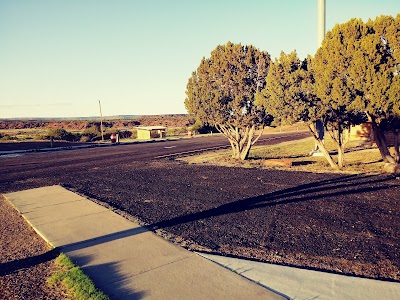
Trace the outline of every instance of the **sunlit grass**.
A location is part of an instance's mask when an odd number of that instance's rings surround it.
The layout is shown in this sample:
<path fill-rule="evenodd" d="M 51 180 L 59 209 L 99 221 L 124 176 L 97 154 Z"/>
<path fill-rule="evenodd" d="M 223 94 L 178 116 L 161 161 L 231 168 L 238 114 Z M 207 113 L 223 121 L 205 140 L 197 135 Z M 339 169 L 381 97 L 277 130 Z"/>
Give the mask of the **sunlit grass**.
<path fill-rule="evenodd" d="M 286 169 L 287 170 L 317 172 L 333 172 L 333 170 L 329 165 L 323 156 L 310 156 L 309 153 L 316 146 L 312 137 L 294 141 L 286 142 L 270 146 L 256 146 L 252 148 L 248 160 L 244 161 L 239 161 L 232 159 L 230 149 L 210 152 L 182 158 L 179 159 L 191 164 L 201 164 L 234 167 Z M 381 173 L 384 164 L 379 153 L 379 149 L 368 146 L 362 146 L 358 140 L 348 143 L 344 157 L 346 166 L 339 172 L 360 173 Z M 270 159 L 288 159 L 293 163 L 292 167 L 270 167 L 264 166 L 264 161 Z M 337 158 L 335 146 L 331 138 L 327 137 L 325 141 L 326 148 L 332 153 L 334 160 Z"/>
<path fill-rule="evenodd" d="M 74 299 L 81 300 L 91 299 L 96 300 L 109 300 L 109 297 L 102 292 L 96 288 L 92 281 L 87 277 L 81 269 L 73 264 L 71 260 L 64 254 L 60 254 L 56 260 L 56 264 L 59 270 L 47 280 L 48 284 L 51 286 L 63 285 L 69 293 L 71 293 L 74 297 Z"/>

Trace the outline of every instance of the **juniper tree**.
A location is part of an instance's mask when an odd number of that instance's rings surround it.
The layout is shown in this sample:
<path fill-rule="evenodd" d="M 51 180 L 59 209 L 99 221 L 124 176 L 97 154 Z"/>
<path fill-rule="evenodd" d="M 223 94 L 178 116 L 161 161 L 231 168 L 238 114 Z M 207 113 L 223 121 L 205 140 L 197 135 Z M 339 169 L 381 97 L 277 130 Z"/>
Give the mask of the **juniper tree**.
<path fill-rule="evenodd" d="M 349 139 L 349 132 L 351 124 L 356 123 L 353 103 L 357 95 L 357 91 L 355 88 L 355 82 L 351 75 L 349 70 L 357 63 L 354 57 L 365 37 L 368 33 L 368 29 L 361 19 L 353 19 L 345 23 L 336 25 L 333 29 L 327 33 L 325 39 L 312 60 L 312 68 L 315 75 L 315 92 L 321 103 L 324 108 L 323 120 L 327 130 L 335 143 L 338 153 L 338 167 L 344 167 L 344 154 L 345 146 Z"/>
<path fill-rule="evenodd" d="M 251 147 L 257 141 L 261 134 L 256 135 L 255 131 L 262 128 L 270 123 L 271 117 L 267 115 L 264 109 L 255 105 L 255 93 L 264 88 L 270 62 L 269 54 L 252 46 L 245 46 L 228 42 L 226 45 L 219 45 L 212 51 L 210 57 L 202 59 L 199 66 L 189 79 L 187 84 L 185 106 L 189 113 L 195 115 L 197 123 L 207 124 L 213 126 L 229 140 L 232 150 L 232 157 L 243 160 L 247 158 Z"/>
<path fill-rule="evenodd" d="M 325 147 L 319 135 L 315 126 L 316 121 L 321 119 L 325 113 L 324 105 L 321 105 L 321 100 L 316 97 L 314 90 L 314 86 L 315 82 L 314 75 L 309 68 L 311 58 L 309 57 L 303 61 L 298 58 L 296 52 L 294 51 L 288 55 L 281 51 L 280 57 L 276 59 L 271 65 L 266 80 L 266 88 L 256 94 L 257 104 L 262 106 L 274 117 L 274 121 L 279 125 L 284 124 L 292 124 L 301 121 L 307 124 L 318 146 L 331 166 L 336 169 L 338 167 Z"/>
<path fill-rule="evenodd" d="M 388 16 L 382 16 L 367 22 L 366 26 L 368 30 L 368 34 L 363 38 L 354 54 L 354 63 L 349 70 L 349 72 L 353 80 L 357 95 L 353 107 L 366 111 L 371 121 L 375 139 L 383 160 L 388 163 L 395 164 L 399 162 L 400 104 L 400 14 L 395 18 Z M 394 148 L 396 153 L 394 156 L 389 152 L 383 131 L 389 129 L 394 132 L 395 140 Z"/>

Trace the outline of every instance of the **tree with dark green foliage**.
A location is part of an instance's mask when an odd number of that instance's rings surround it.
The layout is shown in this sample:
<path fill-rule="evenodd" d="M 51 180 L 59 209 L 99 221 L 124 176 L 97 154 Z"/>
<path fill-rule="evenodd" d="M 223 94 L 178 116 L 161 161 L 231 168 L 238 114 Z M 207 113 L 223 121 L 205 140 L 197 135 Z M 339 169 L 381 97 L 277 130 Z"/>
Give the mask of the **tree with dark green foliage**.
<path fill-rule="evenodd" d="M 394 165 L 399 163 L 400 105 L 400 14 L 395 18 L 388 16 L 381 16 L 373 20 L 369 20 L 365 26 L 368 31 L 365 36 L 357 46 L 357 50 L 353 54 L 354 63 L 349 69 L 349 73 L 353 81 L 356 92 L 356 96 L 353 107 L 366 111 L 372 124 L 375 140 L 384 161 Z M 395 137 L 395 155 L 390 154 L 383 130 L 392 130 Z"/>
<path fill-rule="evenodd" d="M 91 126 L 93 127 L 86 128 L 82 133 L 83 141 L 87 141 L 86 142 L 95 140 L 96 138 L 100 139 L 101 138 L 101 134 L 100 129 L 96 126 Z"/>
<path fill-rule="evenodd" d="M 308 126 L 319 148 L 322 152 L 330 165 L 334 168 L 339 168 L 327 150 L 321 138 L 318 133 L 315 125 L 316 121 L 321 119 L 325 115 L 326 110 L 320 99 L 316 97 L 314 90 L 315 80 L 313 72 L 309 68 L 311 59 L 310 57 L 302 61 L 297 57 L 297 53 L 294 51 L 288 55 L 281 51 L 280 57 L 276 59 L 271 65 L 266 81 L 266 88 L 256 94 L 256 101 L 257 105 L 262 105 L 266 110 L 270 114 L 274 117 L 274 122 L 278 125 L 293 124 L 297 122 L 305 122 Z"/>
<path fill-rule="evenodd" d="M 56 140 L 61 140 L 68 141 L 72 142 L 79 141 L 80 137 L 81 137 L 80 134 L 75 134 L 67 131 L 67 130 L 60 128 L 52 128 L 48 130 L 47 135 L 48 139 L 52 138 Z"/>
<path fill-rule="evenodd" d="M 318 50 L 314 58 L 301 62 L 295 53 L 287 55 L 282 53 L 280 58 L 271 66 L 267 79 L 267 86 L 256 98 L 279 123 L 292 123 L 298 121 L 306 122 L 314 136 L 318 145 L 332 167 L 337 168 L 344 166 L 344 148 L 348 137 L 344 133 L 352 125 L 362 121 L 363 112 L 366 112 L 372 122 L 375 139 L 384 160 L 390 163 L 395 163 L 399 161 L 400 101 L 400 23 L 399 14 L 396 18 L 384 16 L 365 24 L 361 19 L 353 19 L 343 24 L 336 25 L 326 36 L 324 42 Z M 319 139 L 313 124 L 316 119 L 321 119 L 326 129 L 330 134 L 338 149 L 338 161 L 335 163 Z M 395 157 L 389 151 L 382 130 L 389 128 L 395 132 Z"/>
<path fill-rule="evenodd" d="M 344 154 L 345 146 L 349 139 L 349 131 L 351 126 L 358 121 L 353 117 L 359 115 L 352 112 L 356 109 L 353 103 L 357 95 L 357 91 L 355 87 L 355 81 L 352 77 L 349 70 L 357 63 L 355 60 L 355 54 L 368 33 L 368 27 L 359 19 L 353 19 L 345 23 L 336 25 L 331 31 L 327 33 L 325 39 L 312 60 L 312 68 L 315 78 L 315 94 L 320 99 L 323 110 L 323 121 L 326 128 L 336 146 L 338 153 L 338 158 L 337 163 L 340 168 L 344 166 Z"/>
<path fill-rule="evenodd" d="M 189 79 L 187 84 L 185 106 L 189 113 L 194 115 L 197 123 L 213 126 L 229 140 L 232 148 L 232 158 L 243 160 L 247 158 L 251 147 L 257 141 L 261 134 L 255 135 L 256 129 L 262 129 L 271 122 L 271 116 L 267 115 L 263 107 L 255 105 L 255 93 L 262 90 L 265 86 L 265 80 L 270 63 L 270 55 L 252 46 L 245 46 L 228 42 L 226 45 L 218 45 L 211 53 L 210 58 L 203 58 L 199 66 Z"/>

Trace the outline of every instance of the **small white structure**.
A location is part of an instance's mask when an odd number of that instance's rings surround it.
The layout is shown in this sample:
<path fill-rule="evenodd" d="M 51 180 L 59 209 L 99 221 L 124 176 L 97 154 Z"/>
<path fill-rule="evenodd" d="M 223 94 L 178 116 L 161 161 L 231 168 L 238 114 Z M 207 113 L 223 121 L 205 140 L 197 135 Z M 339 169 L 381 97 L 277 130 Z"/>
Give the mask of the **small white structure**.
<path fill-rule="evenodd" d="M 165 138 L 166 136 L 166 130 L 167 128 L 163 126 L 143 126 L 141 127 L 137 127 L 137 138 L 140 139 L 146 139 L 161 138 Z"/>

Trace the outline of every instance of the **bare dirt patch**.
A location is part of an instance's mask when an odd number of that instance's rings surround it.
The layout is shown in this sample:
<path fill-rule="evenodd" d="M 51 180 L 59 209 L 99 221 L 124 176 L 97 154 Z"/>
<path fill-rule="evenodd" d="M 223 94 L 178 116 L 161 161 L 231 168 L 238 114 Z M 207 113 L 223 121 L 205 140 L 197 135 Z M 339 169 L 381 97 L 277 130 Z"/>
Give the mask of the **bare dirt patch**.
<path fill-rule="evenodd" d="M 51 249 L 34 231 L 11 205 L 0 194 L 0 299 L 70 299 L 64 290 L 61 287 L 53 288 L 48 287 L 46 280 L 49 277 L 56 271 L 54 260 L 59 253 Z"/>

